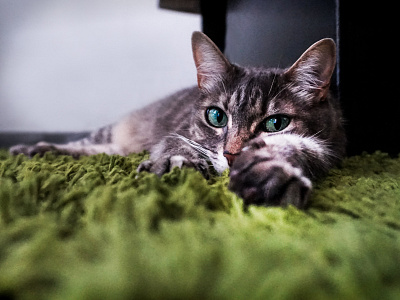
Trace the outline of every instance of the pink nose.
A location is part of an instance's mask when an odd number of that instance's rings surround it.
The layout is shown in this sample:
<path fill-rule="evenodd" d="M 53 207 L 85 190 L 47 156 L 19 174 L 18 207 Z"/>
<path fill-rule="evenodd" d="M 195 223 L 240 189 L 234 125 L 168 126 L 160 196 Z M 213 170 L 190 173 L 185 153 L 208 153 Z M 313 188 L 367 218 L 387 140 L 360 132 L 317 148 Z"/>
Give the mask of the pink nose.
<path fill-rule="evenodd" d="M 224 156 L 225 157 L 226 157 L 229 166 L 233 166 L 232 165 L 238 154 L 231 154 L 230 152 L 226 151 L 225 150 L 223 154 Z"/>

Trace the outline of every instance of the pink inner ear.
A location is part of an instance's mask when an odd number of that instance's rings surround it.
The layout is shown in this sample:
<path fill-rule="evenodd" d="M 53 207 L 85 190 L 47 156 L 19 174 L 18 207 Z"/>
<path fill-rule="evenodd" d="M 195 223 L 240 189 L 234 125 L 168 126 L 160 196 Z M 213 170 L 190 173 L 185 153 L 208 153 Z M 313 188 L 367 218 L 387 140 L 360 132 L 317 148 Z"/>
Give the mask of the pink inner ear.
<path fill-rule="evenodd" d="M 320 51 L 318 51 L 316 55 L 320 56 L 319 57 L 319 64 L 321 69 L 320 72 L 320 79 L 319 77 L 321 83 L 318 97 L 320 100 L 324 100 L 328 95 L 330 86 L 331 79 L 335 66 L 336 59 L 334 51 L 332 54 L 332 49 L 326 49 L 326 47 L 321 47 Z"/>
<path fill-rule="evenodd" d="M 323 39 L 309 47 L 293 65 L 285 72 L 296 82 L 297 82 L 295 90 L 298 92 L 303 91 L 303 96 L 307 97 L 307 89 L 310 96 L 321 100 L 325 99 L 328 95 L 331 77 L 335 67 L 336 59 L 336 50 L 335 43 L 330 39 Z"/>
<path fill-rule="evenodd" d="M 202 76 L 198 73 L 197 72 L 197 77 L 198 87 L 201 88 L 202 88 Z"/>
<path fill-rule="evenodd" d="M 329 84 L 334 70 L 336 62 L 336 57 L 335 52 L 332 52 L 332 48 L 325 47 L 321 46 L 316 52 L 318 52 L 315 54 L 319 57 L 320 73 L 320 80 L 323 82 L 322 87 L 328 86 L 329 89 Z"/>

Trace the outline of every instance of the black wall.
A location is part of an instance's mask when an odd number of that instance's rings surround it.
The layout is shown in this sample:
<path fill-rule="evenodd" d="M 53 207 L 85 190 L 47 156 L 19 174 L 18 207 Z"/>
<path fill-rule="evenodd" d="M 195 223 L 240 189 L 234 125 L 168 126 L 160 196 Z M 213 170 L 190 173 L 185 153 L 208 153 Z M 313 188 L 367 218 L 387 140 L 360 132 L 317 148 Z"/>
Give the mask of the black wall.
<path fill-rule="evenodd" d="M 394 2 L 385 4 L 373 2 L 351 1 L 342 0 L 338 3 L 339 45 L 339 66 L 340 98 L 347 122 L 348 146 L 348 155 L 357 154 L 363 151 L 372 152 L 379 150 L 394 155 L 400 154 L 400 143 L 399 139 L 400 125 L 400 101 L 397 91 L 399 85 L 398 81 L 397 60 L 394 53 L 397 49 L 396 32 L 398 27 L 392 14 L 398 10 Z"/>

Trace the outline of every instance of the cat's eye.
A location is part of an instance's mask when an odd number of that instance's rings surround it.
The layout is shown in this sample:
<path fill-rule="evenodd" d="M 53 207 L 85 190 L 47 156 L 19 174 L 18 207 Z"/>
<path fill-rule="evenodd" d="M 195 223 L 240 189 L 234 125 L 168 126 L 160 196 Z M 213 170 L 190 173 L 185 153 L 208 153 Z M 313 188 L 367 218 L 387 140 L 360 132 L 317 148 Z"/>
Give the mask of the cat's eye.
<path fill-rule="evenodd" d="M 211 126 L 220 128 L 226 126 L 228 121 L 227 115 L 225 113 L 222 109 L 215 107 L 211 107 L 206 110 L 206 118 L 208 122 Z"/>
<path fill-rule="evenodd" d="M 281 131 L 286 128 L 289 124 L 290 122 L 290 118 L 284 115 L 275 115 L 268 117 L 263 123 L 263 130 L 267 132 L 277 132 Z"/>

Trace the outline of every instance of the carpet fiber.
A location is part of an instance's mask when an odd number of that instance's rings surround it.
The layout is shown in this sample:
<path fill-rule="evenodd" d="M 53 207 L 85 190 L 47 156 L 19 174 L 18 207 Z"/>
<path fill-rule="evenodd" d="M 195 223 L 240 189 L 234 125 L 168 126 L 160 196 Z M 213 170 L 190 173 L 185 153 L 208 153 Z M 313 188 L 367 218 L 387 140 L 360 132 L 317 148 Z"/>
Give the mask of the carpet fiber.
<path fill-rule="evenodd" d="M 0 151 L 0 298 L 13 299 L 361 299 L 398 299 L 400 292 L 400 158 L 391 158 L 383 153 L 365 154 L 346 159 L 340 168 L 332 170 L 326 178 L 315 184 L 308 209 L 300 210 L 290 206 L 286 208 L 244 207 L 242 200 L 227 190 L 228 174 L 205 181 L 197 171 L 189 169 L 175 169 L 160 179 L 152 174 L 145 173 L 137 174 L 135 170 L 138 164 L 147 157 L 147 153 L 133 154 L 128 157 L 101 155 L 83 157 L 78 160 L 65 156 L 58 157 L 48 154 L 41 158 L 28 159 L 22 156 L 10 157 L 6 151 Z"/>

